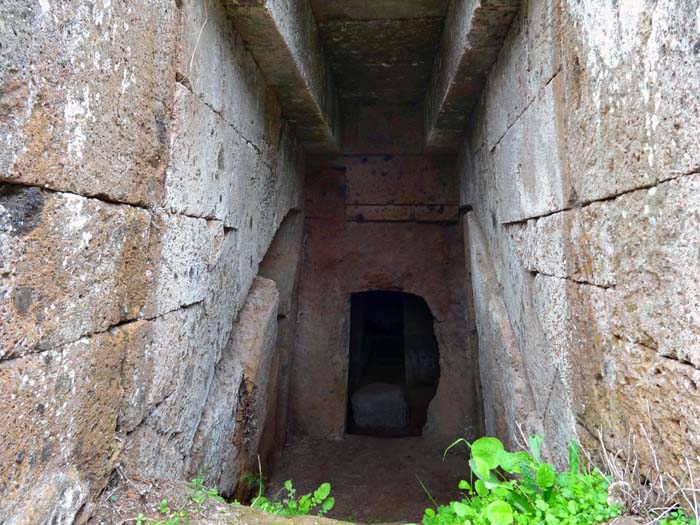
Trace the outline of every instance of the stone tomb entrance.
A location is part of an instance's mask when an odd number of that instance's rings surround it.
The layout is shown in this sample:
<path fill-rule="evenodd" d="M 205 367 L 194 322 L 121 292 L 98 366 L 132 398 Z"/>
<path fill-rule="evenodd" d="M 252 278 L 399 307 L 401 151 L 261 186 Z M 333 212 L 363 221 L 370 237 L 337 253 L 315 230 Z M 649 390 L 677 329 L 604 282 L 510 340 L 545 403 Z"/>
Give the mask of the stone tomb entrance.
<path fill-rule="evenodd" d="M 440 371 L 438 346 L 432 329 L 433 317 L 425 301 L 416 295 L 391 291 L 369 291 L 351 295 L 351 312 L 348 385 L 347 433 L 392 437 L 420 435 L 426 422 L 428 405 L 436 393 Z"/>

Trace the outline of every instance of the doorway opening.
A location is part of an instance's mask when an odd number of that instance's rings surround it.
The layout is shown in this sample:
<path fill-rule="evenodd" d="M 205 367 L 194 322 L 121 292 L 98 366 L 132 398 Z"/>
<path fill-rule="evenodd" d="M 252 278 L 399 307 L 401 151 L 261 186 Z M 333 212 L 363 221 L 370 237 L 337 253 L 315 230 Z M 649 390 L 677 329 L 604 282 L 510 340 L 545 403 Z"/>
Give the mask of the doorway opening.
<path fill-rule="evenodd" d="M 389 291 L 371 291 L 352 294 L 351 299 L 351 310 L 347 417 L 346 433 L 391 437 L 420 436 L 426 422 L 429 403 L 436 393 L 440 374 L 438 345 L 433 330 L 433 317 L 426 303 L 421 297 L 408 293 Z"/>

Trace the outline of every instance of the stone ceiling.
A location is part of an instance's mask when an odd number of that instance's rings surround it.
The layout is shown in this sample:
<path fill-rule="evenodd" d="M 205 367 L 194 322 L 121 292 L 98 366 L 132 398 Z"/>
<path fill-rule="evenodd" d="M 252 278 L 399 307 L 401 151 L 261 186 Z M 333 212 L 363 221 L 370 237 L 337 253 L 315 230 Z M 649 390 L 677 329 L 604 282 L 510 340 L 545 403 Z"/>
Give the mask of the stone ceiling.
<path fill-rule="evenodd" d="M 367 104 L 422 104 L 432 72 L 435 55 L 438 49 L 448 0 L 311 0 L 311 6 L 319 26 L 319 30 L 328 61 L 335 79 L 340 99 Z"/>
<path fill-rule="evenodd" d="M 426 151 L 457 151 L 470 113 L 479 97 L 488 71 L 495 60 L 513 19 L 520 7 L 520 0 L 222 0 L 244 42 L 279 99 L 284 115 L 309 153 L 339 152 L 342 147 L 341 129 L 343 120 L 353 122 L 358 106 L 411 106 L 413 112 L 423 112 L 423 145 Z"/>

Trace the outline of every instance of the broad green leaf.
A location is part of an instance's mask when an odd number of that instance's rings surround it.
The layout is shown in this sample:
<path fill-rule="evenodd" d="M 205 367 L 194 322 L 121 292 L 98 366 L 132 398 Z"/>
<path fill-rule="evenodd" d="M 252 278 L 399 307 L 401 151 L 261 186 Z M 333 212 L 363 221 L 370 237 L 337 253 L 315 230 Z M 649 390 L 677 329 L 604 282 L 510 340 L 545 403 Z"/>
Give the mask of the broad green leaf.
<path fill-rule="evenodd" d="M 472 471 L 477 477 L 486 481 L 490 481 L 491 477 L 489 463 L 478 457 L 474 457 L 469 460 L 469 465 Z"/>
<path fill-rule="evenodd" d="M 491 525 L 510 525 L 514 522 L 512 507 L 507 502 L 500 500 L 496 500 L 488 505 L 485 510 L 485 514 Z"/>
<path fill-rule="evenodd" d="M 322 508 L 323 511 L 326 512 L 330 511 L 334 507 L 335 499 L 332 497 L 328 497 L 323 501 Z"/>
<path fill-rule="evenodd" d="M 469 512 L 469 506 L 461 502 L 453 502 L 452 507 L 455 513 L 458 517 L 463 518 L 467 516 Z"/>
<path fill-rule="evenodd" d="M 284 482 L 284 486 L 287 491 L 292 491 L 293 487 L 292 482 L 291 480 L 287 480 Z"/>
<path fill-rule="evenodd" d="M 518 466 L 520 458 L 517 454 L 509 453 L 503 449 L 498 452 L 496 457 L 498 464 L 505 472 L 510 473 L 516 473 L 518 470 Z"/>
<path fill-rule="evenodd" d="M 471 454 L 473 458 L 478 458 L 482 460 L 487 464 L 489 469 L 495 469 L 499 464 L 499 453 L 504 450 L 503 444 L 497 438 L 489 437 L 484 437 L 475 441 L 471 446 Z"/>
<path fill-rule="evenodd" d="M 321 501 L 327 498 L 330 494 L 331 486 L 329 483 L 322 483 L 314 493 L 315 500 Z"/>
<path fill-rule="evenodd" d="M 458 487 L 461 490 L 468 490 L 471 488 L 468 482 L 464 480 L 460 480 Z"/>
<path fill-rule="evenodd" d="M 488 495 L 489 491 L 485 484 L 483 480 L 479 479 L 475 481 L 475 489 L 477 493 L 479 496 L 484 497 Z"/>
<path fill-rule="evenodd" d="M 554 484 L 556 476 L 555 471 L 551 464 L 543 463 L 538 466 L 536 477 L 536 481 L 539 487 L 543 489 L 547 489 L 551 488 Z"/>
<path fill-rule="evenodd" d="M 433 509 L 429 508 L 428 507 L 425 511 L 425 515 L 430 517 L 434 517 L 435 516 L 435 512 Z"/>

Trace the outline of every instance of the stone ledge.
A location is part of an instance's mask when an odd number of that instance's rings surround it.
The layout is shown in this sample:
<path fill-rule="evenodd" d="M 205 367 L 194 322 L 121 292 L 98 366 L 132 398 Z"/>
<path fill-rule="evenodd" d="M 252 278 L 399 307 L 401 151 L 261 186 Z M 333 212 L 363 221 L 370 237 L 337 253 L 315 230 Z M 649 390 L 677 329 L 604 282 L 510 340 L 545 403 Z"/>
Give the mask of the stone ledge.
<path fill-rule="evenodd" d="M 426 147 L 438 150 L 454 150 L 459 147 L 467 119 L 481 92 L 487 74 L 496 57 L 510 27 L 512 21 L 520 6 L 520 0 L 462 0 L 451 3 L 448 11 L 440 49 L 433 68 L 433 73 L 425 104 Z"/>
<path fill-rule="evenodd" d="M 339 105 L 334 82 L 326 62 L 315 19 L 308 1 L 273 0 L 226 0 L 225 6 L 236 27 L 243 37 L 247 47 L 280 101 L 284 115 L 308 150 L 312 152 L 330 152 L 339 150 Z"/>

